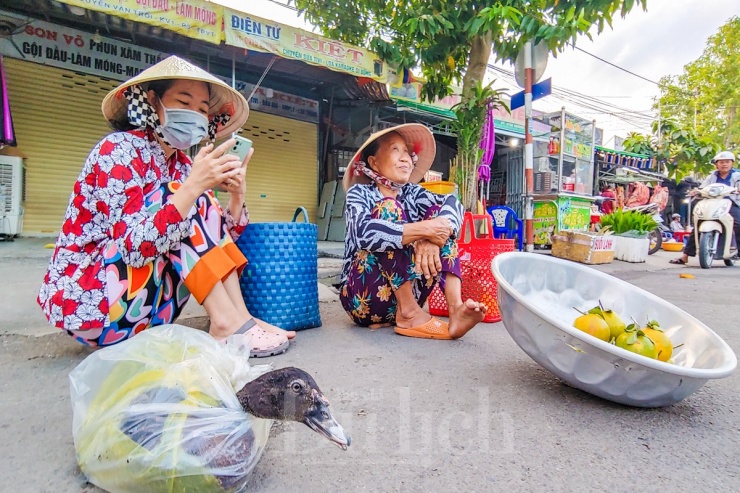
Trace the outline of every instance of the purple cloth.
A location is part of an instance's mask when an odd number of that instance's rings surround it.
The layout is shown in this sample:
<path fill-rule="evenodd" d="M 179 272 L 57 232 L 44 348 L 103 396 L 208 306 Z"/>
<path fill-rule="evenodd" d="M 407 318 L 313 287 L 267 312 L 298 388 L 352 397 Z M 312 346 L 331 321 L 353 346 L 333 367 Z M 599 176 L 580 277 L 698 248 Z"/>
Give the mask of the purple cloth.
<path fill-rule="evenodd" d="M 4 70 L 2 57 L 0 54 L 0 91 L 2 98 L 2 118 L 1 122 L 2 128 L 2 134 L 0 140 L 0 145 L 16 146 L 17 145 L 15 137 L 14 128 L 11 115 L 9 99 Z"/>
<path fill-rule="evenodd" d="M 495 119 L 493 113 L 493 108 L 489 106 L 489 110 L 486 114 L 486 120 L 483 127 L 480 148 L 483 152 L 480 164 L 479 163 L 478 174 L 479 180 L 482 180 L 486 182 L 490 182 L 490 165 L 493 159 L 495 148 Z"/>

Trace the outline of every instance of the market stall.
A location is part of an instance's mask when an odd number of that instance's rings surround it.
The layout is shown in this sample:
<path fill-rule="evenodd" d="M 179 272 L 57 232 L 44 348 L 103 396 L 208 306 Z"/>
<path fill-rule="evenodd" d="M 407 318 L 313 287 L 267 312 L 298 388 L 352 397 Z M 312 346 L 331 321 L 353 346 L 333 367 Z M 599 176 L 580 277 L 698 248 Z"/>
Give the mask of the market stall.
<path fill-rule="evenodd" d="M 652 159 L 646 156 L 634 155 L 624 156 L 625 152 L 617 151 L 606 152 L 597 148 L 595 155 L 599 189 L 613 188 L 617 207 L 632 207 L 646 204 L 650 201 L 659 201 L 661 211 L 665 208 L 668 199 L 667 190 L 663 190 L 662 184 L 666 179 L 666 175 L 649 170 Z M 616 156 L 623 155 L 615 160 L 608 160 L 609 155 Z M 643 189 L 642 198 L 640 193 Z"/>
<path fill-rule="evenodd" d="M 546 115 L 545 122 L 552 126 L 549 142 L 535 143 L 534 154 L 534 243 L 540 246 L 551 245 L 551 234 L 565 230 L 589 230 L 594 188 L 594 150 L 595 122 L 583 119 L 568 113 L 563 109 L 559 112 Z"/>

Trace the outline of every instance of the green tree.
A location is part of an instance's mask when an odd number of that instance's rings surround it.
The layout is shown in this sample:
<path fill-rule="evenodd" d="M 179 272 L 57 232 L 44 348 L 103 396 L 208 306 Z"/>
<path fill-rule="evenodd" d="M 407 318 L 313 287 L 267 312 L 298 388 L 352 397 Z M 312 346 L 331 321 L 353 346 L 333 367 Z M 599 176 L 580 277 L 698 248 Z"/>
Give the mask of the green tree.
<path fill-rule="evenodd" d="M 701 175 L 706 175 L 710 173 L 713 167 L 710 161 L 714 154 L 719 150 L 720 146 L 709 138 L 697 136 L 693 129 L 688 129 L 673 120 L 665 120 L 660 123 L 659 130 L 657 121 L 653 123 L 653 129 L 656 135 L 660 132 L 660 138 L 630 132 L 624 142 L 625 151 L 647 155 L 654 158 L 659 166 L 663 167 L 667 173 L 668 177 L 679 181 L 693 173 Z"/>
<path fill-rule="evenodd" d="M 611 24 L 614 15 L 625 15 L 637 5 L 646 6 L 646 0 L 422 0 L 293 0 L 307 20 L 329 37 L 369 48 L 389 63 L 401 69 L 420 69 L 425 80 L 422 96 L 428 100 L 449 95 L 453 83 L 461 81 L 463 102 L 475 96 L 475 90 L 483 81 L 489 59 L 494 51 L 498 60 L 513 60 L 527 41 L 544 41 L 552 52 L 561 51 L 568 43 L 575 43 L 581 33 L 591 37 L 592 29 L 598 34 Z M 465 203 L 470 209 L 474 204 Z"/>
<path fill-rule="evenodd" d="M 703 54 L 696 60 L 684 66 L 683 73 L 677 76 L 668 76 L 661 79 L 661 93 L 660 104 L 655 107 L 660 110 L 662 119 L 668 118 L 676 121 L 681 127 L 693 129 L 695 134 L 712 141 L 726 149 L 738 149 L 740 145 L 740 118 L 737 113 L 740 99 L 740 18 L 736 16 L 731 18 L 712 36 L 708 40 Z"/>

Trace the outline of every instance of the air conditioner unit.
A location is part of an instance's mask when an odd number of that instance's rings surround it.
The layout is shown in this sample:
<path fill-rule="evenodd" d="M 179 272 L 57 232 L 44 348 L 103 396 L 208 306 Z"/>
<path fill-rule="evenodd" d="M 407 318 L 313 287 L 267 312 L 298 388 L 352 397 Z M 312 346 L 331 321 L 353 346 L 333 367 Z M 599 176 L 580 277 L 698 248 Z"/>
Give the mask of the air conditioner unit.
<path fill-rule="evenodd" d="M 13 156 L 6 156 L 0 155 L 0 237 L 12 238 L 18 235 L 22 230 L 23 218 L 26 192 L 25 189 L 25 179 L 26 169 L 22 158 Z"/>

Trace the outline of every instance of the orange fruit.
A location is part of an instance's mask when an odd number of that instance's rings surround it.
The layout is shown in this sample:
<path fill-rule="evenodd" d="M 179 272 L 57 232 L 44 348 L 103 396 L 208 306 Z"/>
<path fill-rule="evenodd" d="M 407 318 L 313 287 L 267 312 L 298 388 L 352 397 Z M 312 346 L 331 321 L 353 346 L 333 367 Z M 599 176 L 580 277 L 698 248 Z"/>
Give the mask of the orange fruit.
<path fill-rule="evenodd" d="M 671 341 L 661 328 L 657 321 L 650 321 L 642 330 L 653 342 L 656 348 L 656 359 L 661 361 L 668 362 L 672 355 L 673 346 Z"/>
<path fill-rule="evenodd" d="M 605 309 L 601 303 L 587 312 L 589 313 L 598 315 L 603 318 L 609 327 L 611 335 L 609 340 L 615 339 L 626 330 L 626 324 L 615 312 L 610 309 Z"/>
<path fill-rule="evenodd" d="M 619 347 L 631 352 L 647 357 L 655 359 L 657 354 L 656 347 L 653 341 L 641 330 L 634 330 L 634 324 L 627 328 L 627 330 L 616 339 L 616 345 Z"/>
<path fill-rule="evenodd" d="M 588 313 L 580 316 L 572 323 L 574 327 L 593 336 L 606 342 L 609 341 L 611 334 L 609 326 L 603 318 L 596 314 L 592 314 Z"/>

